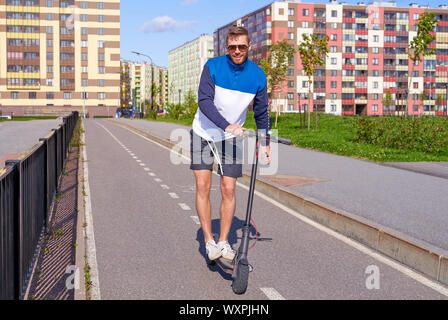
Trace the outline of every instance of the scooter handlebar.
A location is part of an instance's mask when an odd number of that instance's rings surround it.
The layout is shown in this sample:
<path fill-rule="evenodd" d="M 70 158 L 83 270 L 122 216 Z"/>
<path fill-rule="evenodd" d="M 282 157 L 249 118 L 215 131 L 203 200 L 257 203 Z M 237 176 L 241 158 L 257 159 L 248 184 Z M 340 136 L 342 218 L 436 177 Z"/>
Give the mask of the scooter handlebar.
<path fill-rule="evenodd" d="M 270 136 L 269 139 L 270 141 L 287 145 L 289 145 L 291 144 L 291 140 L 286 138 L 273 136 Z M 243 132 L 243 136 L 248 137 L 256 137 L 256 133 L 251 130 L 246 130 Z M 259 134 L 259 138 L 264 139 L 268 135 L 264 134 Z M 269 136 L 271 133 L 272 132 L 268 132 Z"/>

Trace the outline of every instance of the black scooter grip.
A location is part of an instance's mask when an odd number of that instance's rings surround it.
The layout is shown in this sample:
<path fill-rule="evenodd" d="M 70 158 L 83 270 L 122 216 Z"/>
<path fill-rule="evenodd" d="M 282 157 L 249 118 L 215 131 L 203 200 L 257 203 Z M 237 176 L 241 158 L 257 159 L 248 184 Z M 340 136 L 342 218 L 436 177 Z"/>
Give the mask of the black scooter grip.
<path fill-rule="evenodd" d="M 271 136 L 270 139 L 271 141 L 287 145 L 290 145 L 291 144 L 291 140 L 286 138 L 279 137 L 275 137 Z"/>

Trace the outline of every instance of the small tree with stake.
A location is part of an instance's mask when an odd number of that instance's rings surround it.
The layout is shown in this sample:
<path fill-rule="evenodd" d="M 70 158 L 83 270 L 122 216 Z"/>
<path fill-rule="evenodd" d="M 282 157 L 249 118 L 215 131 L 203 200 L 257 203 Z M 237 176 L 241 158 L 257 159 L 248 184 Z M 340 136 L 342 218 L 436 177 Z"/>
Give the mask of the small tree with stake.
<path fill-rule="evenodd" d="M 299 46 L 299 51 L 302 63 L 303 68 L 308 78 L 308 92 L 309 96 L 308 119 L 308 130 L 310 130 L 310 115 L 311 97 L 312 95 L 311 88 L 313 81 L 311 79 L 315 71 L 316 66 L 325 66 L 325 59 L 329 52 L 328 43 L 329 37 L 327 36 L 321 37 L 316 34 L 312 34 L 309 36 L 306 34 L 302 34 L 303 39 Z M 318 119 L 317 108 L 315 108 L 315 129 L 318 130 Z"/>
<path fill-rule="evenodd" d="M 267 58 L 262 60 L 260 64 L 267 78 L 268 91 L 271 95 L 275 92 L 277 92 L 279 96 L 283 84 L 287 78 L 288 62 L 294 55 L 296 51 L 293 46 L 286 41 L 282 41 L 275 44 L 270 47 L 270 54 Z M 276 112 L 275 129 L 277 126 L 279 110 L 277 105 Z"/>
<path fill-rule="evenodd" d="M 434 29 L 438 23 L 435 17 L 435 13 L 432 12 L 428 13 L 423 13 L 416 24 L 417 28 L 417 34 L 412 40 L 409 45 L 409 57 L 412 62 L 412 69 L 410 78 L 408 86 L 410 92 L 414 70 L 416 63 L 422 61 L 422 56 L 434 55 L 436 51 L 435 49 L 428 49 L 429 44 L 430 44 L 434 41 L 436 37 L 430 33 L 434 31 Z M 411 96 L 410 94 L 407 96 Z"/>

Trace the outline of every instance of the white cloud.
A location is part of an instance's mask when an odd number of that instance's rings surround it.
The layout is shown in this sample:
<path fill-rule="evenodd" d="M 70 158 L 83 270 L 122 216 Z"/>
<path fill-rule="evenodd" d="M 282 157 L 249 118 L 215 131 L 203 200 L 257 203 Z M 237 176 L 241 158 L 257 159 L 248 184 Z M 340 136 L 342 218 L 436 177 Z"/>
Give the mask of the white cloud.
<path fill-rule="evenodd" d="M 184 6 L 189 6 L 193 4 L 198 2 L 198 0 L 184 0 L 181 4 Z"/>
<path fill-rule="evenodd" d="M 190 27 L 199 23 L 196 21 L 177 21 L 172 18 L 168 16 L 160 16 L 162 17 L 157 17 L 152 20 L 145 23 L 140 29 L 141 32 L 150 33 L 157 33 L 169 31 L 173 31 L 177 29 L 181 29 Z"/>

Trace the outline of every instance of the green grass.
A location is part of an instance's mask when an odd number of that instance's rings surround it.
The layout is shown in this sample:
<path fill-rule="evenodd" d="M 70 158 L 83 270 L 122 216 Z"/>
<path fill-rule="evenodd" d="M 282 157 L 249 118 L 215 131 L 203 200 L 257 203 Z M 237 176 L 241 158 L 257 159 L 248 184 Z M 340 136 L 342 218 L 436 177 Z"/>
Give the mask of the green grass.
<path fill-rule="evenodd" d="M 24 121 L 41 120 L 53 120 L 58 118 L 58 116 L 14 116 L 13 119 L 0 119 L 0 122 L 15 121 Z"/>
<path fill-rule="evenodd" d="M 377 145 L 357 142 L 357 134 L 356 125 L 357 117 L 349 116 L 336 116 L 328 114 L 319 114 L 318 130 L 314 130 L 314 113 L 311 117 L 311 130 L 308 131 L 306 122 L 306 128 L 302 129 L 299 128 L 299 114 L 280 114 L 278 121 L 278 136 L 291 139 L 292 145 L 308 149 L 316 150 L 355 158 L 377 162 L 395 162 L 448 161 L 448 147 L 439 153 L 432 153 L 403 149 L 399 149 L 384 147 Z M 256 129 L 254 117 L 252 112 L 248 112 L 246 122 L 244 126 L 249 129 Z M 157 121 L 171 122 L 191 126 L 191 120 L 183 119 L 177 121 L 169 118 L 158 118 Z M 428 121 L 446 121 L 446 119 L 432 118 L 428 118 Z M 275 121 L 275 113 L 270 115 Z"/>

